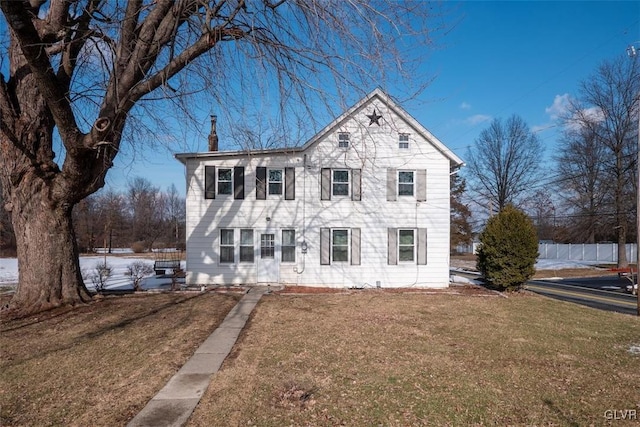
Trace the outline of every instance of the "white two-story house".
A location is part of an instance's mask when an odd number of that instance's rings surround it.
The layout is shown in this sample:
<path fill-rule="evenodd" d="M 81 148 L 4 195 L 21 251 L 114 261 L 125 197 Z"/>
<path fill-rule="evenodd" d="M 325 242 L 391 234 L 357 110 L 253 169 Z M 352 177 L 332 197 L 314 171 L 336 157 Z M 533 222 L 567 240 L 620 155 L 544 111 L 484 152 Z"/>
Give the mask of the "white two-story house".
<path fill-rule="evenodd" d="M 449 281 L 450 196 L 450 174 L 462 166 L 462 161 L 380 89 L 376 89 L 331 123 L 300 148 L 223 152 L 217 151 L 217 136 L 209 152 L 176 154 L 176 158 L 186 166 L 187 184 L 186 207 L 186 256 L 187 284 L 280 284 L 329 287 L 447 287 Z"/>

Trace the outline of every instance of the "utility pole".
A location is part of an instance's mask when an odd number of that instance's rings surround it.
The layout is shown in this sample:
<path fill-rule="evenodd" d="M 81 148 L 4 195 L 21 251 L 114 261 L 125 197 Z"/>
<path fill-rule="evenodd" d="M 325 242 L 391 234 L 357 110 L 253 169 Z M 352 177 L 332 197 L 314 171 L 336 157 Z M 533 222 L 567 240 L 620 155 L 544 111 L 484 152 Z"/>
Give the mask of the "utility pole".
<path fill-rule="evenodd" d="M 636 279 L 635 286 L 636 284 L 637 307 L 637 315 L 640 316 L 640 239 L 640 89 L 636 95 L 636 97 L 638 120 L 638 138 L 637 169 L 637 176 L 638 182 L 636 196 L 636 226 L 637 230 L 636 249 Z M 637 60 L 638 51 L 635 45 L 640 43 L 640 42 L 635 42 L 627 47 L 627 53 L 633 60 Z"/>

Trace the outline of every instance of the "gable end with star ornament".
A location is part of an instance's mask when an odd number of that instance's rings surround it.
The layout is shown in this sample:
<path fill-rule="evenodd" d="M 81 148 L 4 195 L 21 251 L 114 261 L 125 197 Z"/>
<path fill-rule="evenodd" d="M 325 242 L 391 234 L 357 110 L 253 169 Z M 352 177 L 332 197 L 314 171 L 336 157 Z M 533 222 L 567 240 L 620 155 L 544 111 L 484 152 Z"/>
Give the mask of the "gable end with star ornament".
<path fill-rule="evenodd" d="M 372 114 L 368 115 L 366 115 L 369 119 L 370 120 L 369 125 L 370 126 L 374 124 L 380 126 L 380 120 L 382 117 L 382 115 L 379 115 L 376 111 L 376 109 L 374 109 Z"/>

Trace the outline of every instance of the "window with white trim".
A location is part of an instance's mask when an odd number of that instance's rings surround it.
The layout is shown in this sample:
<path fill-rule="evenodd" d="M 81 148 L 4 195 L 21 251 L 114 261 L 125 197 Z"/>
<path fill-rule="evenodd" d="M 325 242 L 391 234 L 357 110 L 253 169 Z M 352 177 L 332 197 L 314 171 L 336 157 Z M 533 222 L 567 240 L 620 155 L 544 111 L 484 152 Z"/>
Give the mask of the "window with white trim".
<path fill-rule="evenodd" d="M 281 251 L 281 263 L 294 263 L 295 261 L 296 244 L 295 235 L 295 230 L 288 229 L 282 230 Z"/>
<path fill-rule="evenodd" d="M 332 170 L 332 196 L 349 196 L 349 170 Z"/>
<path fill-rule="evenodd" d="M 408 149 L 409 147 L 409 134 L 404 133 L 400 133 L 402 134 L 399 134 L 399 148 L 402 149 Z"/>
<path fill-rule="evenodd" d="M 234 240 L 234 229 L 220 229 L 220 238 L 219 247 L 220 263 L 235 263 L 234 253 L 235 249 Z"/>
<path fill-rule="evenodd" d="M 350 142 L 350 134 L 348 133 L 342 132 L 338 134 L 338 147 L 341 148 L 349 148 Z"/>
<path fill-rule="evenodd" d="M 268 169 L 268 191 L 269 195 L 282 195 L 283 191 L 283 169 Z"/>
<path fill-rule="evenodd" d="M 398 196 L 414 196 L 414 182 L 415 177 L 414 175 L 414 171 L 398 171 Z"/>
<path fill-rule="evenodd" d="M 231 195 L 233 192 L 233 169 L 229 168 L 219 168 L 217 172 L 217 184 L 218 194 Z"/>
<path fill-rule="evenodd" d="M 266 233 L 261 235 L 260 248 L 260 257 L 263 259 L 275 259 L 275 235 L 271 233 Z"/>
<path fill-rule="evenodd" d="M 255 259 L 254 236 L 254 231 L 251 229 L 240 229 L 240 262 L 253 263 Z"/>
<path fill-rule="evenodd" d="M 414 229 L 398 229 L 398 262 L 414 262 L 416 258 L 415 257 L 416 242 Z"/>
<path fill-rule="evenodd" d="M 345 229 L 333 229 L 331 239 L 331 246 L 332 262 L 349 262 L 349 230 Z"/>

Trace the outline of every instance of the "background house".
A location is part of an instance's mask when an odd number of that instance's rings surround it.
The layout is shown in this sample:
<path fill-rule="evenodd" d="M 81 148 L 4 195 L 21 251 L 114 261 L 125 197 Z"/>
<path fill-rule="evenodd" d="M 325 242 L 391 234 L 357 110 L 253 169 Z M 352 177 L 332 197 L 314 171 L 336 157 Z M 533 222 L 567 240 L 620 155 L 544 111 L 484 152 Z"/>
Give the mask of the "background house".
<path fill-rule="evenodd" d="M 177 154 L 176 158 L 185 164 L 187 170 L 186 225 L 187 247 L 187 284 L 239 284 L 274 283 L 338 287 L 448 287 L 450 215 L 449 175 L 462 165 L 462 161 L 380 89 L 376 89 L 299 148 L 232 152 L 218 152 L 214 121 L 209 152 Z"/>

